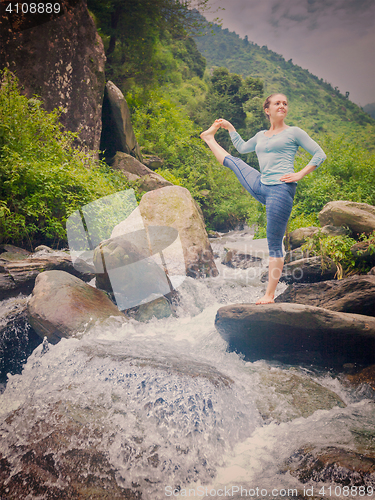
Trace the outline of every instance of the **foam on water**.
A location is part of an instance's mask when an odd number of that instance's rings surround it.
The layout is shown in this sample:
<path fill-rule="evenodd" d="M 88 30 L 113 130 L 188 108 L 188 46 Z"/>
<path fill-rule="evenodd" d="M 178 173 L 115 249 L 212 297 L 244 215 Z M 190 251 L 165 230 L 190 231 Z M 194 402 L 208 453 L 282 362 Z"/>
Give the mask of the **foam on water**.
<path fill-rule="evenodd" d="M 55 425 L 70 421 L 88 430 L 88 438 L 74 434 L 68 447 L 88 447 L 91 441 L 105 453 L 116 474 L 117 484 L 142 491 L 142 498 L 156 500 L 165 498 L 165 487 L 196 488 L 200 485 L 216 487 L 236 484 L 248 487 L 276 488 L 297 486 L 302 489 L 302 484 L 288 473 L 281 471 L 286 460 L 298 449 L 309 445 L 318 449 L 331 445 L 366 451 L 372 445 L 364 436 L 374 436 L 374 403 L 345 388 L 338 379 L 328 374 L 293 368 L 302 380 L 313 381 L 335 392 L 347 406 L 315 411 L 312 415 L 279 422 L 272 417 L 264 420 L 258 405 L 275 389 L 264 387 L 264 379 L 290 373 L 290 367 L 259 361 L 254 363 L 246 362 L 235 353 L 227 352 L 225 343 L 214 327 L 215 313 L 222 304 L 237 302 L 253 302 L 262 292 L 264 285 L 247 283 L 243 275 L 234 272 L 231 276 L 202 280 L 186 279 L 180 289 L 181 301 L 176 316 L 143 324 L 132 321 L 126 323 L 113 319 L 82 337 L 63 339 L 56 345 L 40 345 L 29 358 L 21 375 L 10 376 L 6 389 L 0 396 L 0 418 L 1 452 L 17 468 L 22 469 L 21 449 L 36 433 L 38 441 L 49 434 Z M 288 394 L 274 393 L 278 413 L 287 415 L 293 411 Z"/>

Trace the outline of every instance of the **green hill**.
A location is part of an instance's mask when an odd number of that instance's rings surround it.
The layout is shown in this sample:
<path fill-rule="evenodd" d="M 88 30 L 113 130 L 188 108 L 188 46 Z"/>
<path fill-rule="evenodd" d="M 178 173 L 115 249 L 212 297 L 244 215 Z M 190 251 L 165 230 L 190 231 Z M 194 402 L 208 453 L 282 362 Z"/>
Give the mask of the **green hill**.
<path fill-rule="evenodd" d="M 371 103 L 366 105 L 363 107 L 363 110 L 367 113 L 373 118 L 375 119 L 375 103 Z"/>
<path fill-rule="evenodd" d="M 224 66 L 234 73 L 263 80 L 266 95 L 276 92 L 282 92 L 288 96 L 290 103 L 290 109 L 288 117 L 288 124 L 299 126 L 313 135 L 322 132 L 328 133 L 335 136 L 344 134 L 348 140 L 356 140 L 369 149 L 375 149 L 375 120 L 336 88 L 297 65 L 293 64 L 292 60 L 287 61 L 280 55 L 270 50 L 265 46 L 261 47 L 246 38 L 242 39 L 234 32 L 224 29 L 217 25 L 213 25 L 212 33 L 195 38 L 198 49 L 206 59 L 208 67 L 219 67 Z"/>

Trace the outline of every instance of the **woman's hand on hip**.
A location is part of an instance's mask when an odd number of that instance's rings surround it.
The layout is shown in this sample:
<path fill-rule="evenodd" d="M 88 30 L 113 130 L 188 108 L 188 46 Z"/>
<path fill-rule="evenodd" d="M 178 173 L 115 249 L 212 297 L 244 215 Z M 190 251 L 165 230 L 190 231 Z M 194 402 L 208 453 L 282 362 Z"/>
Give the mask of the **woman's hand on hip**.
<path fill-rule="evenodd" d="M 304 176 L 310 173 L 316 169 L 316 165 L 308 165 L 298 172 L 294 172 L 283 175 L 279 180 L 286 183 L 297 182 L 301 180 Z"/>
<path fill-rule="evenodd" d="M 279 180 L 283 182 L 288 183 L 297 182 L 301 180 L 304 176 L 301 172 L 296 172 L 292 173 L 289 173 L 282 176 Z"/>

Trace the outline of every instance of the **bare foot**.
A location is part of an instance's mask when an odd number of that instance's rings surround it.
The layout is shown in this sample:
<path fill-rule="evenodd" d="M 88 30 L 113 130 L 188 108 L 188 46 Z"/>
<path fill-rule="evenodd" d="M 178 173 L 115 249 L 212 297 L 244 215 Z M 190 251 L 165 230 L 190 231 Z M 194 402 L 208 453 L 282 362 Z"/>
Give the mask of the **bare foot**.
<path fill-rule="evenodd" d="M 270 295 L 266 294 L 256 302 L 256 305 L 263 304 L 275 303 L 274 302 L 274 295 Z"/>
<path fill-rule="evenodd" d="M 212 139 L 220 127 L 220 125 L 219 120 L 215 120 L 215 122 L 205 131 L 200 134 L 201 139 L 205 141 Z"/>

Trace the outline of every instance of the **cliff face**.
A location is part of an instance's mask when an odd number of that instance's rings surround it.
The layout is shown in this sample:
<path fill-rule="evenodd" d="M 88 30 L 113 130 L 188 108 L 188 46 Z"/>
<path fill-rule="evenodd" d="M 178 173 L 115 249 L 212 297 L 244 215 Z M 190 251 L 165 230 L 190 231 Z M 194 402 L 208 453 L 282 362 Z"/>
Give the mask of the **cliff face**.
<path fill-rule="evenodd" d="M 67 130 L 80 133 L 80 139 L 91 149 L 98 149 L 100 144 L 102 103 L 105 81 L 104 67 L 105 57 L 103 45 L 83 0 L 60 0 L 61 10 L 59 15 L 41 16 L 30 14 L 19 16 L 5 12 L 5 3 L 2 4 L 0 14 L 0 68 L 9 68 L 18 78 L 23 93 L 29 97 L 36 94 L 44 100 L 44 108 L 49 111 L 61 106 L 64 110 L 60 120 Z"/>

